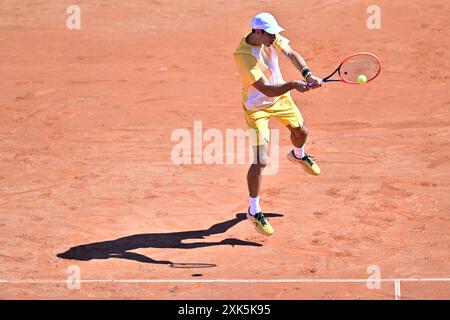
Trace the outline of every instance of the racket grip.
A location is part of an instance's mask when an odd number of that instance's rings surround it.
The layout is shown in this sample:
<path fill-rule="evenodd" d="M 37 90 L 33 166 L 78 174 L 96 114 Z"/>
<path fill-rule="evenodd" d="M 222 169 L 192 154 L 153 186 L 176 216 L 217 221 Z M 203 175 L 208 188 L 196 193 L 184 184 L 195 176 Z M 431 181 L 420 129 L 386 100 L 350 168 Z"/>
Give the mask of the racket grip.
<path fill-rule="evenodd" d="M 324 82 L 323 79 L 319 79 L 319 83 L 321 86 Z M 308 86 L 311 87 L 309 83 L 307 81 Z"/>

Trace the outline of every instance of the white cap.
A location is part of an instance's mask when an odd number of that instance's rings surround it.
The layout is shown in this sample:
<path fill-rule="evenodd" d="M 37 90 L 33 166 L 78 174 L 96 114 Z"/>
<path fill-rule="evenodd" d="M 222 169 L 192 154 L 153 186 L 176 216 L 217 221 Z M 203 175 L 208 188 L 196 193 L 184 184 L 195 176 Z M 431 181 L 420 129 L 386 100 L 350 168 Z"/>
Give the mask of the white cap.
<path fill-rule="evenodd" d="M 263 12 L 265 13 L 260 13 L 253 17 L 252 22 L 252 28 L 255 29 L 260 29 L 265 31 L 270 34 L 275 34 L 285 30 L 277 23 L 277 21 L 271 14 Z"/>

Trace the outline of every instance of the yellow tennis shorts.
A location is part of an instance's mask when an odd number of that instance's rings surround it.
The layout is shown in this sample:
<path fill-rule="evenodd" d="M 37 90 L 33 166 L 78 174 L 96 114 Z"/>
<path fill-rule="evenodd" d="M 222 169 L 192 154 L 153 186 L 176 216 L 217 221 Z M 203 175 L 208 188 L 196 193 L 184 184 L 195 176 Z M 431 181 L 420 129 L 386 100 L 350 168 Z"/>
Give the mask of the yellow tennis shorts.
<path fill-rule="evenodd" d="M 286 126 L 289 125 L 295 128 L 303 126 L 303 118 L 295 103 L 290 95 L 284 95 L 272 105 L 263 109 L 255 110 L 247 110 L 244 106 L 245 118 L 248 126 L 250 138 L 252 145 L 260 145 L 268 143 L 270 139 L 269 119 L 272 117 L 276 118 Z"/>

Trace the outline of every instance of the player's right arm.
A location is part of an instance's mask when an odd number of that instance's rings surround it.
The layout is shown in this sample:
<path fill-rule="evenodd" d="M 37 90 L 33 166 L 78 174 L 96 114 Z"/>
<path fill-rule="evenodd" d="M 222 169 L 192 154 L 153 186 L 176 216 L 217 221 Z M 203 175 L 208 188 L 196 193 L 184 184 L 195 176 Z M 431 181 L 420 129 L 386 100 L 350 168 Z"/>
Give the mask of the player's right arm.
<path fill-rule="evenodd" d="M 291 90 L 295 89 L 301 92 L 305 92 L 309 90 L 308 86 L 305 82 L 298 80 L 288 82 L 281 84 L 277 84 L 271 85 L 267 84 L 265 78 L 262 77 L 252 85 L 256 88 L 256 89 L 265 95 L 271 97 L 280 96 Z"/>
<path fill-rule="evenodd" d="M 256 58 L 248 54 L 235 54 L 234 57 L 240 77 L 245 86 L 252 86 L 265 95 L 269 97 L 273 97 L 282 95 L 291 90 L 295 89 L 301 92 L 305 92 L 309 90 L 309 86 L 304 82 L 299 80 L 280 84 L 268 84 L 264 75 L 264 73 L 257 61 Z"/>

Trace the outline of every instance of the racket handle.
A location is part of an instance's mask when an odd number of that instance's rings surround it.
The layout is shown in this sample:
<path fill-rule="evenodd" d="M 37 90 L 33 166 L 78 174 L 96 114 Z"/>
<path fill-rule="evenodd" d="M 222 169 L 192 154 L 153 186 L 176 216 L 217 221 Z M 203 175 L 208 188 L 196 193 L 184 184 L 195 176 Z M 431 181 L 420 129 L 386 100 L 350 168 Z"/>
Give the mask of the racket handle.
<path fill-rule="evenodd" d="M 319 79 L 319 83 L 321 86 L 324 82 L 323 79 Z M 308 86 L 311 87 L 309 83 L 307 81 Z"/>

